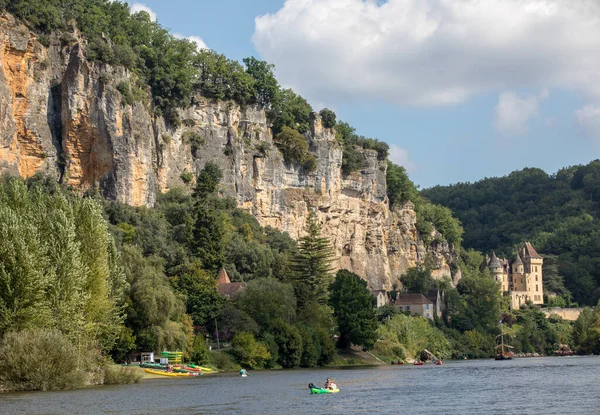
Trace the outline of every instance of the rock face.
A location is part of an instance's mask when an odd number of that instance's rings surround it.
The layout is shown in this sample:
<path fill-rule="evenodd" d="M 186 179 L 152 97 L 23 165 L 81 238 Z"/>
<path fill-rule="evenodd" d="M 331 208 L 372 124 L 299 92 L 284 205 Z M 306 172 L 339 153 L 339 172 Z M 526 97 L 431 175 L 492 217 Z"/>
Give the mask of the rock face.
<path fill-rule="evenodd" d="M 176 128 L 167 126 L 162 118 L 154 116 L 147 102 L 124 105 L 118 86 L 130 82 L 131 75 L 124 69 L 88 62 L 85 58 L 85 42 L 81 40 L 65 44 L 54 38 L 48 48 L 41 46 L 26 28 L 17 24 L 11 16 L 3 15 L 0 21 L 0 172 L 28 177 L 38 173 L 51 176 L 80 190 L 96 187 L 107 197 L 132 205 L 153 205 L 158 194 L 176 186 L 192 186 L 195 175 L 208 161 L 217 162 L 224 174 L 220 193 L 236 199 L 240 207 L 252 213 L 263 226 L 268 225 L 290 233 L 295 239 L 301 236 L 310 210 L 317 211 L 325 235 L 329 237 L 337 254 L 336 267 L 352 270 L 367 280 L 372 289 L 390 289 L 407 268 L 423 262 L 427 257 L 435 266 L 434 275 L 439 278 L 451 276 L 455 282 L 461 276 L 452 274 L 450 264 L 456 260 L 453 250 L 445 243 L 424 244 L 416 229 L 416 215 L 411 203 L 392 213 L 386 195 L 386 162 L 378 160 L 376 151 L 363 150 L 366 162 L 362 170 L 346 178 L 341 174 L 342 150 L 332 129 L 324 128 L 318 115 L 313 115 L 310 132 L 306 133 L 310 152 L 317 157 L 317 169 L 306 173 L 301 167 L 286 165 L 273 143 L 272 134 L 264 111 L 255 107 L 242 108 L 233 102 L 214 102 L 198 96 L 191 107 L 181 111 L 182 125 Z"/>

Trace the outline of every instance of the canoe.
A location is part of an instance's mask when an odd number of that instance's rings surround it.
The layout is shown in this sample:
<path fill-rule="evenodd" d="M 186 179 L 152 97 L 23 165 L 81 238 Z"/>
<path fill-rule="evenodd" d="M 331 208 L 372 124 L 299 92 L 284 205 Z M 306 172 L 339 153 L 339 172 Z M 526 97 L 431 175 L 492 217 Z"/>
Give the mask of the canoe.
<path fill-rule="evenodd" d="M 310 389 L 312 394 L 322 394 L 337 393 L 341 390 L 337 389 L 333 389 L 333 390 L 322 388 L 312 388 Z"/>
<path fill-rule="evenodd" d="M 174 377 L 183 377 L 194 376 L 198 376 L 198 373 L 178 373 L 162 371 L 158 371 L 146 368 L 145 371 L 152 374 L 165 376 Z"/>
<path fill-rule="evenodd" d="M 190 364 L 189 366 L 192 368 L 199 369 L 206 372 L 214 372 L 215 370 L 210 368 L 198 366 L 199 365 Z"/>
<path fill-rule="evenodd" d="M 422 361 L 415 361 L 414 364 L 415 365 L 419 366 L 424 364 L 423 363 Z"/>

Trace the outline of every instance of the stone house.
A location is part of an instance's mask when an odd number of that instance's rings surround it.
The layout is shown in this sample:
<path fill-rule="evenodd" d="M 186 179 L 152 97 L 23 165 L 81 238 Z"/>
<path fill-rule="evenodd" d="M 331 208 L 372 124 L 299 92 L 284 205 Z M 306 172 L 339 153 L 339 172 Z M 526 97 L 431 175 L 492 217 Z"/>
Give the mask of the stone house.
<path fill-rule="evenodd" d="M 388 300 L 387 291 L 385 290 L 371 290 L 371 292 L 375 298 L 376 300 L 376 307 L 378 308 L 383 306 L 384 305 L 388 304 Z"/>
<path fill-rule="evenodd" d="M 395 307 L 402 311 L 407 311 L 413 314 L 420 315 L 429 319 L 433 319 L 435 311 L 433 302 L 420 293 L 402 293 L 398 294 L 394 303 Z"/>

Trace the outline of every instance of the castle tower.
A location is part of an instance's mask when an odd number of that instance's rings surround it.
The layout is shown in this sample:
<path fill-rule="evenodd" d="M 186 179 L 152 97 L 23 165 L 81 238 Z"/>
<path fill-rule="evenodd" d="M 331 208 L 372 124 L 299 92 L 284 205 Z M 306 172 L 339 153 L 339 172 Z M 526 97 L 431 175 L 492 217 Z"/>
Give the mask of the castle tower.
<path fill-rule="evenodd" d="M 523 259 L 526 283 L 526 289 L 529 299 L 535 304 L 543 304 L 543 282 L 542 273 L 543 259 L 536 251 L 530 243 L 526 242 L 520 252 Z"/>
<path fill-rule="evenodd" d="M 511 267 L 511 271 L 513 284 L 512 291 L 526 291 L 526 283 L 524 273 L 524 264 L 518 254 L 513 261 Z"/>
<path fill-rule="evenodd" d="M 500 261 L 495 254 L 495 251 L 493 253 L 488 266 L 491 274 L 495 281 L 499 282 L 501 285 L 501 289 L 503 293 L 509 290 L 508 283 L 508 275 L 504 271 L 504 269 Z"/>

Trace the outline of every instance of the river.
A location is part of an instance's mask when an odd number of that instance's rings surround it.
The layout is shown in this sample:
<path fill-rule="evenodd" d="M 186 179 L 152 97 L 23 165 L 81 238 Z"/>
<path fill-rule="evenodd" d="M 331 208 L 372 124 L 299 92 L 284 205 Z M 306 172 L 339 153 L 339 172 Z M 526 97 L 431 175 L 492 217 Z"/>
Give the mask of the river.
<path fill-rule="evenodd" d="M 196 378 L 154 379 L 135 385 L 97 387 L 73 391 L 0 394 L 0 415 L 101 414 L 175 414 L 179 415 L 212 414 L 456 414 L 600 414 L 600 356 L 592 357 L 532 358 L 507 361 L 480 360 L 448 361 L 441 366 L 427 364 L 420 367 L 411 365 L 345 368 L 341 369 L 309 369 L 253 372 L 253 377 L 242 378 L 233 374 L 220 374 Z M 309 395 L 308 382 L 323 383 L 327 377 L 332 377 L 337 383 L 342 392 L 326 395 Z"/>

